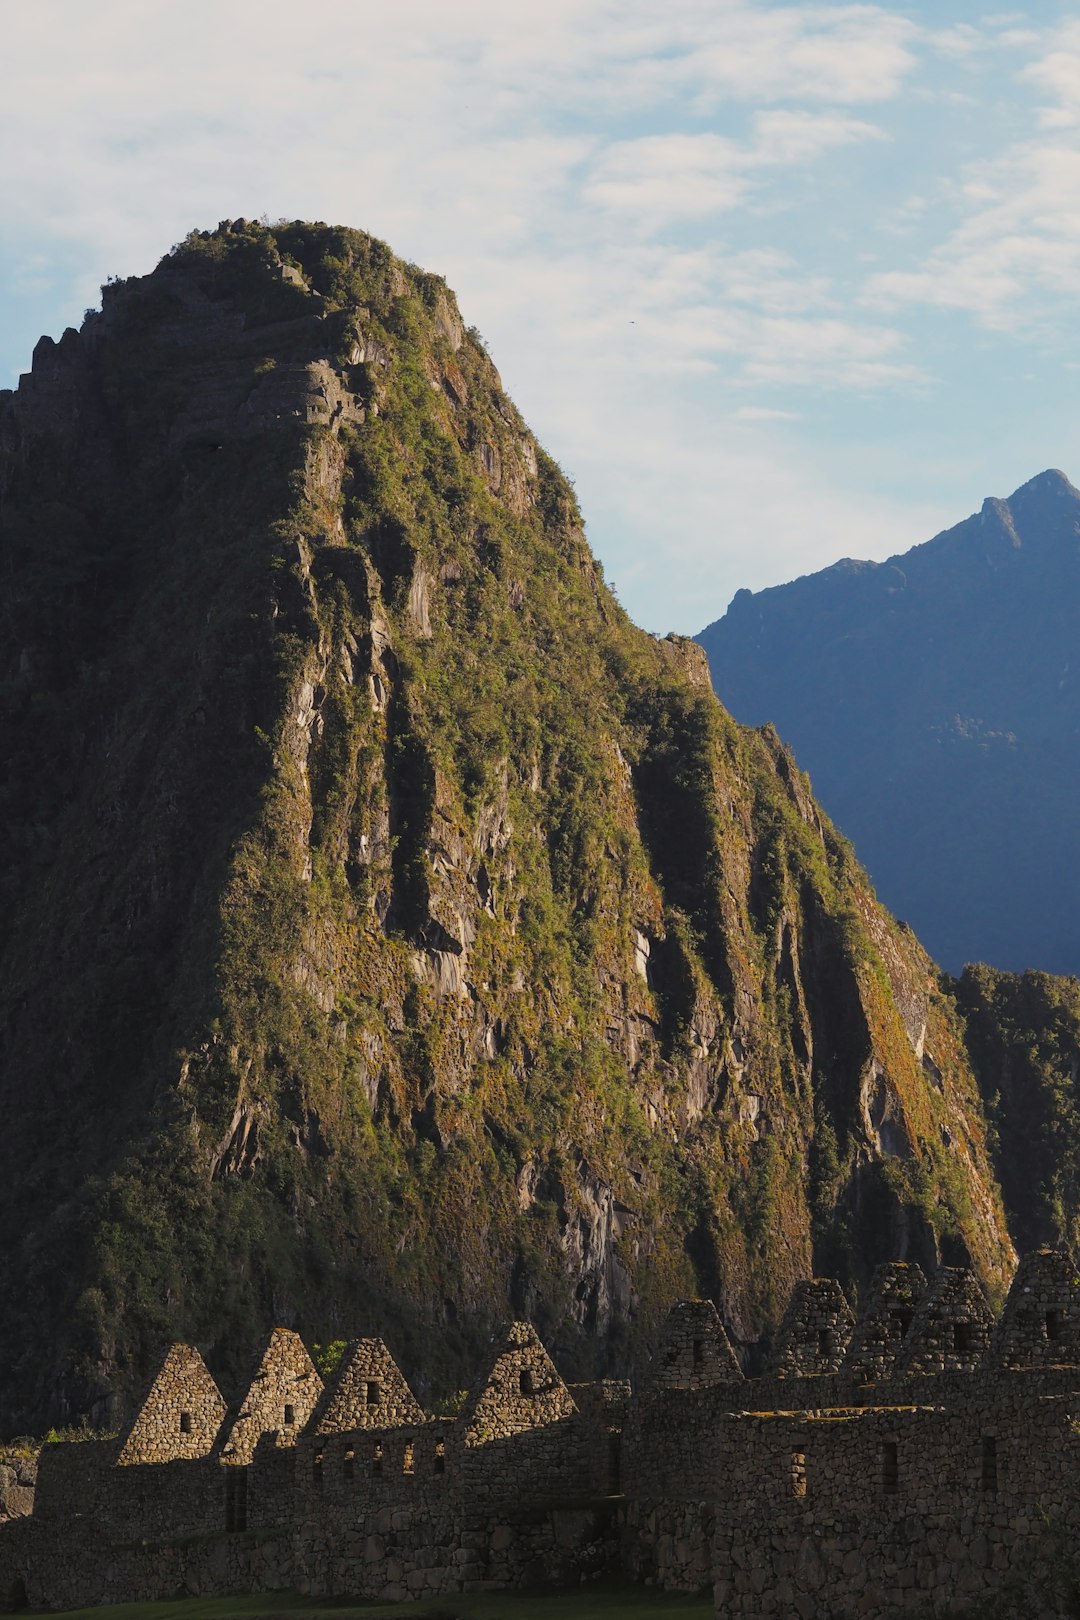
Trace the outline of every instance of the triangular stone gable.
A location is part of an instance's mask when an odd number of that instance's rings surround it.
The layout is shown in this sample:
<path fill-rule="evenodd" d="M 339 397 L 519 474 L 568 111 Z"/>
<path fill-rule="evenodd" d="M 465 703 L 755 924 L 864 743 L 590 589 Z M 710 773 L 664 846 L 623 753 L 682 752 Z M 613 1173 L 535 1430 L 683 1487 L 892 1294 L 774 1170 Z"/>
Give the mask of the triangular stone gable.
<path fill-rule="evenodd" d="M 694 1299 L 675 1302 L 666 1320 L 657 1351 L 649 1363 L 643 1386 L 647 1393 L 671 1390 L 695 1390 L 719 1384 L 743 1381 L 743 1374 L 715 1306 L 711 1300 Z"/>
<path fill-rule="evenodd" d="M 896 1369 L 899 1376 L 975 1370 L 980 1365 L 989 1345 L 994 1325 L 993 1315 L 973 1272 L 968 1267 L 945 1267 L 938 1272 L 920 1302 Z"/>
<path fill-rule="evenodd" d="M 887 1379 L 893 1372 L 927 1286 L 925 1275 L 916 1263 L 892 1262 L 878 1266 L 873 1275 L 865 1308 L 858 1317 L 842 1368 L 844 1373 L 862 1383 L 876 1383 Z"/>
<path fill-rule="evenodd" d="M 290 1330 L 275 1328 L 264 1345 L 245 1396 L 228 1430 L 221 1456 L 230 1463 L 251 1463 L 258 1442 L 264 1434 L 276 1434 L 278 1445 L 292 1445 L 306 1424 L 323 1392 L 323 1383 L 300 1336 Z"/>
<path fill-rule="evenodd" d="M 577 1414 L 576 1404 L 530 1322 L 515 1322 L 510 1328 L 485 1375 L 475 1384 L 462 1412 L 465 1446 L 475 1446 L 555 1423 Z"/>
<path fill-rule="evenodd" d="M 326 1434 L 369 1428 L 389 1428 L 421 1424 L 425 1419 L 425 1414 L 383 1341 L 377 1338 L 362 1338 L 347 1345 L 338 1368 L 315 1409 L 312 1427 L 315 1433 Z"/>
<path fill-rule="evenodd" d="M 806 1376 L 836 1373 L 841 1365 L 854 1327 L 854 1316 L 840 1285 L 834 1279 L 817 1278 L 797 1283 L 779 1332 L 771 1359 L 771 1371 L 775 1377 Z"/>
<path fill-rule="evenodd" d="M 121 1443 L 117 1459 L 118 1464 L 158 1463 L 207 1455 L 212 1449 L 226 1415 L 226 1404 L 198 1351 L 190 1345 L 174 1344 L 165 1353 Z"/>
<path fill-rule="evenodd" d="M 1070 1258 L 1060 1250 L 1042 1249 L 1021 1258 L 995 1330 L 988 1359 L 990 1365 L 1003 1368 L 1063 1365 L 1080 1365 L 1080 1280 Z"/>

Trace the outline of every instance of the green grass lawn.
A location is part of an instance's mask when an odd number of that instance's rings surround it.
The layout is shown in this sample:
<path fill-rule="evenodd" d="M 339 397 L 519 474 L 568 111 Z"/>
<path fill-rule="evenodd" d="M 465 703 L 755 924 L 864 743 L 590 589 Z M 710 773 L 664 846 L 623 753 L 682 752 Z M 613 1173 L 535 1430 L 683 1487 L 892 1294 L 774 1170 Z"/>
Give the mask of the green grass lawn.
<path fill-rule="evenodd" d="M 66 1611 L 62 1620 L 278 1620 L 278 1616 L 296 1620 L 382 1620 L 498 1620 L 615 1620 L 623 1615 L 635 1620 L 713 1620 L 711 1599 L 658 1592 L 637 1587 L 599 1585 L 588 1590 L 535 1594 L 514 1592 L 461 1595 L 390 1604 L 337 1599 L 311 1599 L 292 1594 L 214 1599 L 182 1599 L 150 1603 L 133 1603 Z"/>

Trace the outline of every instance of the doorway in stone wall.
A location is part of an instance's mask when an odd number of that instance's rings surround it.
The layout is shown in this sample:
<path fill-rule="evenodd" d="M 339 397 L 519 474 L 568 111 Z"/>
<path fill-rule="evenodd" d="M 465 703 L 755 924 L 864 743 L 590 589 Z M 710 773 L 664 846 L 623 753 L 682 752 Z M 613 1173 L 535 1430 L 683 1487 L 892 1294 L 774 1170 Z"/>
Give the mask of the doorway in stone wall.
<path fill-rule="evenodd" d="M 224 1468 L 225 1510 L 225 1527 L 227 1532 L 247 1530 L 247 1500 L 248 1470 L 246 1466 L 229 1465 Z"/>
<path fill-rule="evenodd" d="M 8 1591 L 6 1606 L 10 1611 L 19 1612 L 24 1611 L 30 1607 L 26 1585 L 22 1577 L 16 1577 Z"/>
<path fill-rule="evenodd" d="M 621 1476 L 621 1433 L 613 1432 L 608 1434 L 608 1495 L 622 1495 Z"/>

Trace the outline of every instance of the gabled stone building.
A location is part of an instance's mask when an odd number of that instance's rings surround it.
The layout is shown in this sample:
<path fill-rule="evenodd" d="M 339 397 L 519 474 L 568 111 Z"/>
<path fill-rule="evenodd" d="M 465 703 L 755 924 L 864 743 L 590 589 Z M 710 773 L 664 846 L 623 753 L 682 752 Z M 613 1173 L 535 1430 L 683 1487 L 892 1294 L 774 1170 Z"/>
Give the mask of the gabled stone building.
<path fill-rule="evenodd" d="M 1080 1525 L 1080 1284 L 1067 1257 L 1044 1250 L 1022 1261 L 997 1324 L 971 1272 L 947 1267 L 927 1284 L 918 1268 L 897 1263 L 879 1269 L 857 1321 L 837 1284 L 815 1278 L 796 1289 L 766 1376 L 745 1379 L 713 1303 L 687 1300 L 674 1306 L 639 1392 L 615 1381 L 567 1387 L 530 1324 L 514 1323 L 498 1340 L 457 1418 L 428 1418 L 381 1340 L 354 1340 L 325 1390 L 298 1336 L 277 1329 L 261 1348 L 248 1389 L 230 1413 L 197 1349 L 175 1345 L 164 1356 L 127 1431 L 118 1440 L 43 1447 L 32 1514 L 0 1525 L 0 1596 L 53 1607 L 192 1592 L 229 1594 L 280 1588 L 388 1599 L 547 1582 L 572 1585 L 605 1570 L 679 1589 L 712 1588 L 718 1617 L 883 1620 L 989 1598 L 1013 1583 L 1017 1614 L 1067 1615 L 1071 1586 L 1054 1572 Z"/>

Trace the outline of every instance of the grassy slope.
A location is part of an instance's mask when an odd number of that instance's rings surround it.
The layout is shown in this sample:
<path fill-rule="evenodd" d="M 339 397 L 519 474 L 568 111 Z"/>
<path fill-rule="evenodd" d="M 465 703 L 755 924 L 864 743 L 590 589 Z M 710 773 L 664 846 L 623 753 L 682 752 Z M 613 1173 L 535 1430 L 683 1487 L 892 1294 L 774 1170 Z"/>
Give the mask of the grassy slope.
<path fill-rule="evenodd" d="M 995 1151 L 1005 1199 L 1020 1247 L 1030 1248 L 1046 1244 L 1064 1244 L 1076 1253 L 1080 1233 L 1080 980 L 1031 971 L 1018 976 L 979 965 L 967 967 L 956 985 L 957 1000 L 967 1019 L 968 1043 L 993 1130 Z"/>
<path fill-rule="evenodd" d="M 570 1374 L 631 1366 L 675 1294 L 714 1293 L 736 1336 L 750 1342 L 776 1323 L 794 1278 L 828 1265 L 856 1284 L 900 1243 L 921 1257 L 972 1255 L 990 1289 L 999 1288 L 1010 1256 L 955 1008 L 917 942 L 877 908 L 869 884 L 774 735 L 738 728 L 713 698 L 694 648 L 655 641 L 629 624 L 588 551 L 572 487 L 532 439 L 444 286 L 356 232 L 294 226 L 193 237 L 152 276 L 115 288 L 92 352 L 81 444 L 103 423 L 92 469 L 63 434 L 14 457 L 6 517 L 17 644 L 33 646 L 38 730 L 25 736 L 26 689 L 8 682 L 0 732 L 13 762 L 6 797 L 8 935 L 0 993 L 7 1009 L 8 1223 L 19 1236 L 4 1264 L 0 1362 L 12 1368 L 7 1409 L 34 1414 L 133 1381 L 160 1337 L 194 1336 L 228 1377 L 271 1318 L 323 1340 L 358 1328 L 382 1330 L 426 1393 L 465 1382 L 493 1320 L 510 1310 L 532 1315 Z M 317 363 L 351 392 L 354 419 L 271 417 L 253 434 L 244 413 L 278 386 L 287 400 Z"/>

